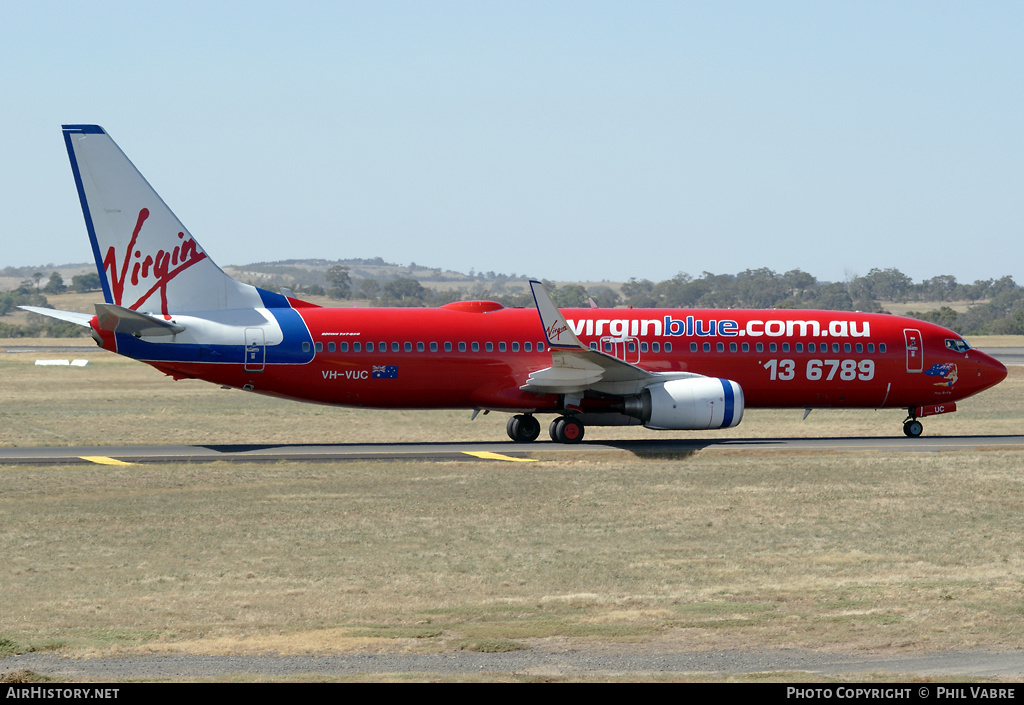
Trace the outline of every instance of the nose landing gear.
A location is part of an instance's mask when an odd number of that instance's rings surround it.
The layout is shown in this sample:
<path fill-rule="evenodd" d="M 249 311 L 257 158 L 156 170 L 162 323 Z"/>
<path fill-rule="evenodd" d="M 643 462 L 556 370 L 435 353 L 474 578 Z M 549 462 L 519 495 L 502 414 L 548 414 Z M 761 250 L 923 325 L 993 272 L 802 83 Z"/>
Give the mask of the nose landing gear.
<path fill-rule="evenodd" d="M 914 438 L 921 436 L 923 429 L 922 423 L 911 413 L 907 420 L 904 422 L 903 429 L 905 435 Z"/>

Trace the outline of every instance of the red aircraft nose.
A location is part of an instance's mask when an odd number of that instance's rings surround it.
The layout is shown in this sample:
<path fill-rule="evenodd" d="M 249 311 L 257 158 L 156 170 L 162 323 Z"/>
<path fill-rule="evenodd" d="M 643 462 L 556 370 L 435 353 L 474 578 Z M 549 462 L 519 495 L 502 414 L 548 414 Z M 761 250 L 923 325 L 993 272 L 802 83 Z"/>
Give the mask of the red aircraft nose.
<path fill-rule="evenodd" d="M 1007 377 L 1007 368 L 1000 362 L 989 355 L 977 350 L 971 350 L 969 354 L 970 359 L 977 364 L 977 379 L 975 383 L 978 391 L 984 390 L 997 384 Z"/>

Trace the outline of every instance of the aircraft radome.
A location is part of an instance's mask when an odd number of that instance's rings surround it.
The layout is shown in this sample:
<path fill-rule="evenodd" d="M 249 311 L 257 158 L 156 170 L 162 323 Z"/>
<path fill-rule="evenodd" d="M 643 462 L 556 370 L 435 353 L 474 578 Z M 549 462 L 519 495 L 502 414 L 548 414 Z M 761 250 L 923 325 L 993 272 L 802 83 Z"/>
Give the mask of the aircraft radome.
<path fill-rule="evenodd" d="M 507 308 L 490 301 L 462 301 L 435 308 L 328 308 L 238 282 L 221 271 L 102 128 L 94 125 L 65 125 L 63 134 L 104 294 L 93 315 L 30 307 L 23 308 L 86 326 L 101 348 L 147 363 L 177 379 L 194 378 L 262 394 L 344 406 L 404 409 L 459 408 L 512 413 L 506 429 L 513 441 L 533 441 L 540 434 L 539 414 L 553 415 L 549 436 L 558 442 L 579 443 L 587 426 L 632 425 L 671 430 L 725 428 L 739 425 L 746 407 L 905 409 L 904 433 L 920 436 L 922 417 L 955 411 L 957 402 L 997 384 L 1007 375 L 1004 365 L 968 345 L 958 334 L 934 324 L 886 314 L 796 310 L 557 309 L 540 282 L 531 282 L 536 308 Z"/>

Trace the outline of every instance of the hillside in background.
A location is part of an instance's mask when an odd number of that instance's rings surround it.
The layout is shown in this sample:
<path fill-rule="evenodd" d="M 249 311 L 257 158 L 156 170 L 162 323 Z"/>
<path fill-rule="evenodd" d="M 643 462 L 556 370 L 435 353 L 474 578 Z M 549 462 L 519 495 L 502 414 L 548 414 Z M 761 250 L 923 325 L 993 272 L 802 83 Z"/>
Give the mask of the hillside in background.
<path fill-rule="evenodd" d="M 897 269 L 875 269 L 844 282 L 824 282 L 798 269 L 780 274 L 764 268 L 720 275 L 704 272 L 697 278 L 683 272 L 663 282 L 632 278 L 625 282 L 544 282 L 557 305 L 564 307 L 586 307 L 592 299 L 599 307 L 744 308 L 809 308 L 890 312 L 936 322 L 966 335 L 991 334 L 1024 334 L 1024 290 L 1008 276 L 962 284 L 950 275 L 940 275 L 916 283 Z M 419 265 L 389 263 L 378 257 L 371 259 L 327 260 L 290 260 L 224 267 L 225 271 L 241 281 L 275 291 L 285 288 L 300 298 L 327 305 L 406 306 L 435 306 L 459 300 L 495 300 L 507 306 L 533 306 L 526 275 L 471 271 L 467 274 Z M 19 304 L 89 311 L 99 289 L 99 279 L 92 264 L 85 263 L 0 269 L 0 337 L 77 334 L 83 329 L 19 311 Z"/>

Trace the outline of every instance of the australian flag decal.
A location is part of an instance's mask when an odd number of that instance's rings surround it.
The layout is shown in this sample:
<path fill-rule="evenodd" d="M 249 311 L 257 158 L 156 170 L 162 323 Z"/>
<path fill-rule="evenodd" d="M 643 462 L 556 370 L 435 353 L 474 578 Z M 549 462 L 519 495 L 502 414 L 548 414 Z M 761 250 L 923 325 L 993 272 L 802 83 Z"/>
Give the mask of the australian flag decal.
<path fill-rule="evenodd" d="M 374 379 L 396 379 L 398 374 L 398 366 L 382 365 L 372 365 L 371 377 Z"/>
<path fill-rule="evenodd" d="M 956 382 L 958 377 L 956 364 L 952 363 L 937 363 L 924 373 L 929 376 L 940 377 L 942 381 L 936 382 L 935 386 L 943 386 L 952 387 Z"/>

